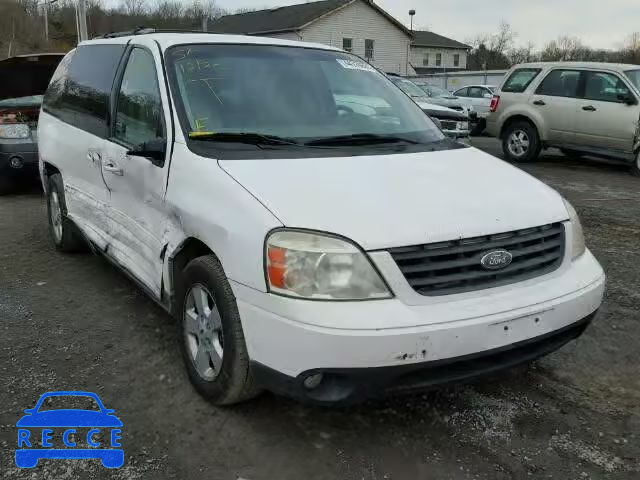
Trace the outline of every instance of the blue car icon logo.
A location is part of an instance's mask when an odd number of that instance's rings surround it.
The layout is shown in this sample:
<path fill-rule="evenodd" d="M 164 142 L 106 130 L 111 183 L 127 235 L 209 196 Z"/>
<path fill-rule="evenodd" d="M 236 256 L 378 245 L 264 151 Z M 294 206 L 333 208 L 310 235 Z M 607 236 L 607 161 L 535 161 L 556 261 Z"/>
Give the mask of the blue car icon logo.
<path fill-rule="evenodd" d="M 97 395 L 90 392 L 69 391 L 47 392 L 41 396 L 34 408 L 25 410 L 26 414 L 16 424 L 18 431 L 18 447 L 15 452 L 15 464 L 21 468 L 34 468 L 40 459 L 100 459 L 105 468 L 120 468 L 124 462 L 124 453 L 120 443 L 122 422 L 114 415 L 114 410 L 106 409 Z M 49 404 L 53 400 L 73 403 L 78 400 L 91 402 L 95 409 L 64 408 L 48 409 L 43 403 L 46 399 Z"/>

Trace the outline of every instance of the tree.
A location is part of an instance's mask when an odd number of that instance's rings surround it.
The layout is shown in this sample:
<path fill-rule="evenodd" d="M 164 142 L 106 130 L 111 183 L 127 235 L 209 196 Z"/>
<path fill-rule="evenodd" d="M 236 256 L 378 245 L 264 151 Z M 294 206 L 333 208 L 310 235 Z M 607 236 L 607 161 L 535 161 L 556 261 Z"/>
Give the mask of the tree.
<path fill-rule="evenodd" d="M 516 35 L 511 26 L 503 20 L 499 24 L 497 33 L 491 34 L 486 33 L 478 35 L 468 42 L 472 47 L 467 62 L 467 67 L 472 70 L 497 69 L 507 68 L 511 64 L 506 54 L 513 48 Z"/>
<path fill-rule="evenodd" d="M 121 0 L 121 10 L 128 15 L 137 17 L 143 15 L 147 8 L 147 0 Z"/>

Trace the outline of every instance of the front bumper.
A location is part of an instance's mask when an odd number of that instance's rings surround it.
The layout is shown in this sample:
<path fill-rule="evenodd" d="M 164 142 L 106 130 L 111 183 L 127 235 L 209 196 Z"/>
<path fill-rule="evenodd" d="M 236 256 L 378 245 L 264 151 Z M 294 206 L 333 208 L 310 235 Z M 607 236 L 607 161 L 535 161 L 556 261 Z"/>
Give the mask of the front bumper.
<path fill-rule="evenodd" d="M 237 300 L 248 350 L 257 372 L 272 370 L 285 376 L 271 384 L 263 379 L 265 388 L 280 391 L 283 384 L 299 385 L 312 372 L 336 372 L 341 379 L 345 370 L 389 368 L 429 370 L 440 362 L 458 365 L 474 355 L 488 356 L 498 360 L 491 370 L 511 365 L 510 360 L 494 356 L 497 352 L 565 331 L 577 332 L 573 327 L 596 312 L 602 301 L 605 283 L 604 271 L 588 250 L 584 255 L 570 265 L 550 275 L 512 285 L 466 294 L 436 298 L 425 298 L 415 293 L 413 297 L 398 286 L 399 279 L 392 280 L 396 297 L 388 300 L 353 302 L 314 302 L 274 296 L 232 282 Z M 361 395 L 361 382 L 355 381 L 347 390 L 340 382 L 325 400 L 314 398 L 307 393 L 305 398 L 317 401 L 342 402 Z M 548 353 L 572 338 L 563 338 L 532 352 L 534 357 Z M 429 381 L 421 379 L 418 385 L 428 385 Z M 370 396 L 372 391 L 366 387 L 364 396 Z M 375 260 L 379 268 L 385 272 L 379 260 Z M 390 377 L 405 376 L 394 372 Z M 274 377 L 266 373 L 262 379 Z M 448 377 L 438 374 L 447 382 Z"/>
<path fill-rule="evenodd" d="M 459 357 L 401 366 L 349 369 L 317 369 L 304 372 L 296 377 L 290 377 L 257 362 L 251 362 L 252 375 L 256 383 L 273 392 L 307 402 L 322 405 L 348 405 L 386 394 L 408 393 L 414 391 L 422 391 L 441 385 L 448 385 L 466 382 L 532 361 L 556 350 L 580 336 L 595 317 L 596 311 L 582 320 L 550 333 L 499 348 Z M 322 373 L 322 379 L 320 385 L 312 390 L 304 386 L 305 379 Z"/>
<path fill-rule="evenodd" d="M 30 141 L 0 140 L 0 175 L 5 176 L 20 176 L 24 175 L 33 176 L 37 176 L 38 172 L 38 155 L 37 144 Z M 12 160 L 18 159 L 19 166 L 12 166 Z"/>

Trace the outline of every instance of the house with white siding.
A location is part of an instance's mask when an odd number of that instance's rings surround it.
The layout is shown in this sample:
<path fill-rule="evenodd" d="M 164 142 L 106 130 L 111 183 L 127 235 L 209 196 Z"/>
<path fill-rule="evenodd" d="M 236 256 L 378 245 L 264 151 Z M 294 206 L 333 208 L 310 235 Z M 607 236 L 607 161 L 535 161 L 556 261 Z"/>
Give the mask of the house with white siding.
<path fill-rule="evenodd" d="M 465 70 L 467 66 L 467 56 L 472 47 L 444 36 L 428 31 L 413 31 L 413 41 L 411 47 L 410 63 L 417 74 L 423 74 L 438 73 Z"/>
<path fill-rule="evenodd" d="M 257 35 L 324 44 L 344 49 L 358 55 L 382 71 L 404 75 L 414 74 L 409 57 L 412 38 L 411 32 L 401 23 L 371 0 L 325 0 L 313 2 L 225 16 L 218 19 L 210 25 L 210 31 L 218 33 Z"/>

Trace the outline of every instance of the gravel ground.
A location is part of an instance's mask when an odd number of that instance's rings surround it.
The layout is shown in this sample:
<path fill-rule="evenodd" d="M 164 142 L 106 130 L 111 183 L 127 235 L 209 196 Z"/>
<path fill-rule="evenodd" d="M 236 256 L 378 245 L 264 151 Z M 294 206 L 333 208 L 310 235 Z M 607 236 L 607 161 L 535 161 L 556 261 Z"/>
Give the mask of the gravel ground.
<path fill-rule="evenodd" d="M 365 480 L 392 479 L 636 479 L 640 478 L 640 292 L 640 181 L 622 169 L 593 162 L 574 162 L 552 152 L 524 169 L 562 192 L 580 211 L 589 245 L 604 266 L 609 278 L 605 304 L 596 322 L 579 339 L 527 369 L 519 369 L 463 387 L 444 389 L 416 396 L 387 399 L 347 409 L 323 409 L 304 406 L 269 394 L 235 408 L 217 408 L 202 400 L 189 385 L 178 353 L 174 322 L 102 258 L 88 255 L 65 256 L 55 253 L 48 240 L 43 199 L 38 191 L 0 198 L 0 380 L 0 450 L 0 479 L 238 479 L 342 479 Z M 12 461 L 17 435 L 15 423 L 43 392 L 62 389 L 95 391 L 123 422 L 124 467 L 107 471 L 96 461 L 44 460 L 33 470 L 19 470 Z M 474 144 L 499 157 L 497 141 L 480 137 Z"/>

